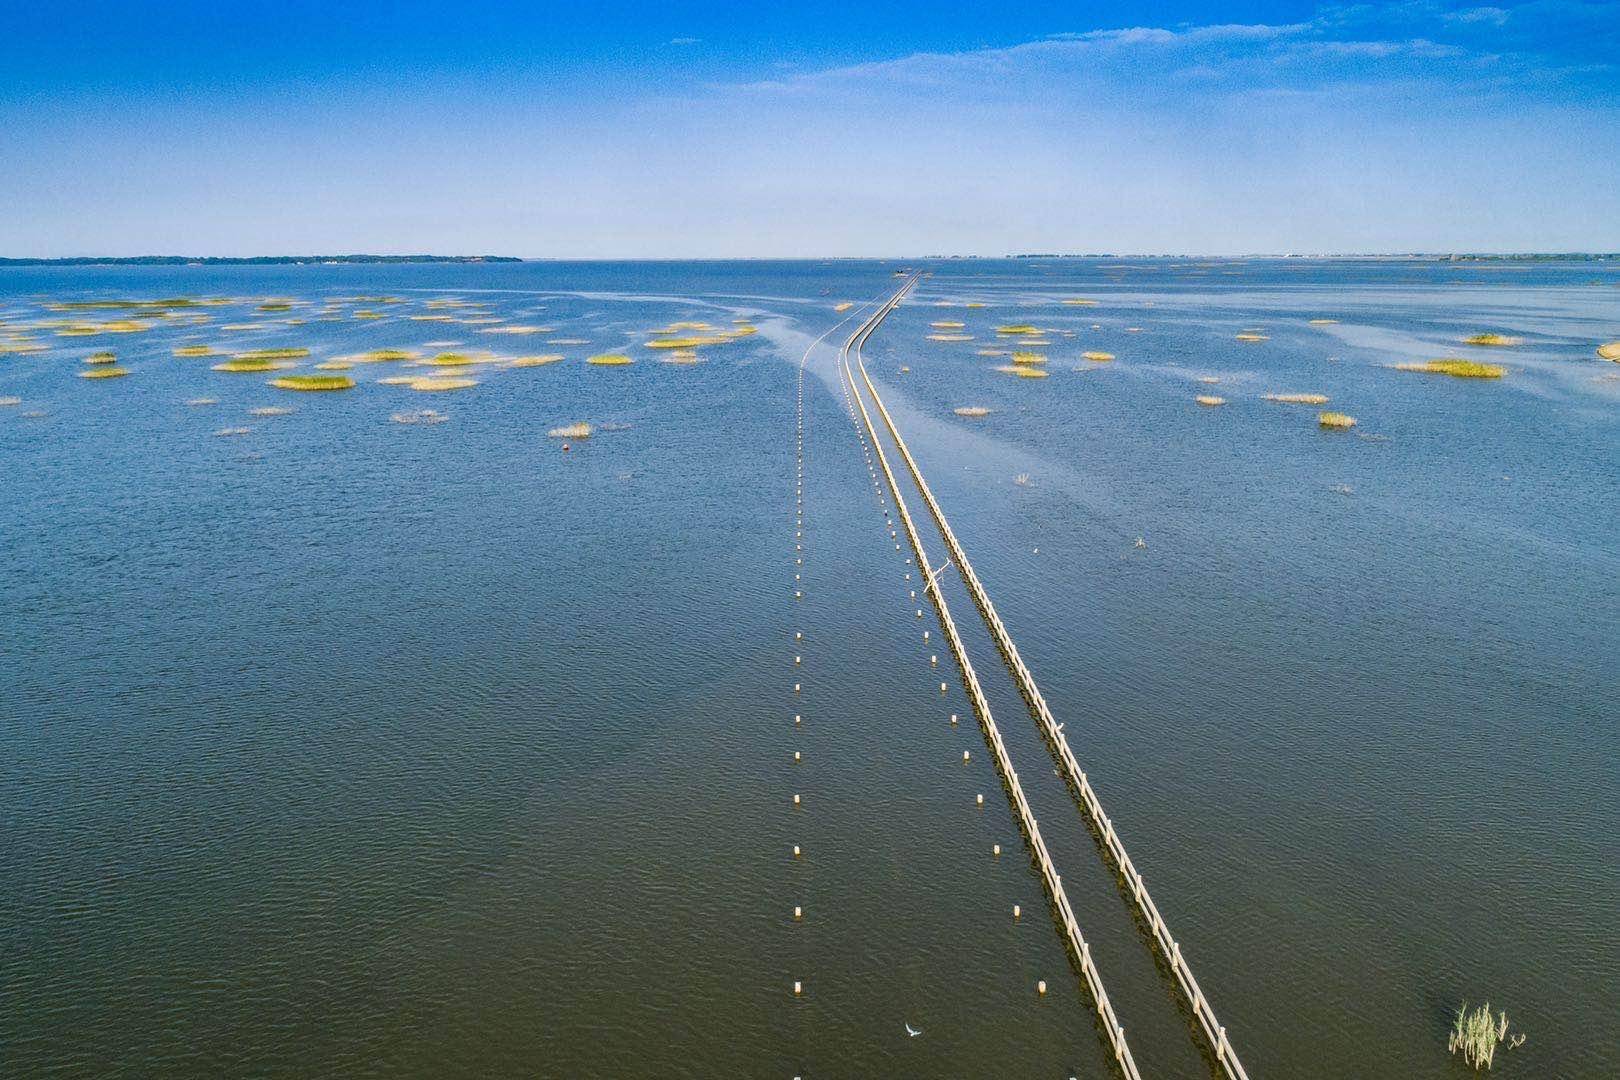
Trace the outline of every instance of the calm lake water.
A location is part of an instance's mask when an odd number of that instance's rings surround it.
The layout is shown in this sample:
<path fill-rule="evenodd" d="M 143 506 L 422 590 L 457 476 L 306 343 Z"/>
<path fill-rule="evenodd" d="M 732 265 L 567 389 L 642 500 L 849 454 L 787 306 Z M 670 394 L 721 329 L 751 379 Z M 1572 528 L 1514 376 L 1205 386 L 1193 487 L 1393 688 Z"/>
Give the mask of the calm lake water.
<path fill-rule="evenodd" d="M 7 466 L 0 530 L 0 1073 L 9 1076 L 1113 1076 L 994 771 L 931 617 L 919 621 L 836 384 L 834 334 L 807 363 L 804 552 L 793 535 L 795 380 L 811 340 L 895 286 L 898 263 L 743 262 L 0 270 L 0 400 L 0 453 Z M 866 362 L 1253 1077 L 1463 1076 L 1444 1043 L 1458 1004 L 1490 999 L 1529 1041 L 1498 1056 L 1494 1076 L 1596 1078 L 1620 1073 L 1620 368 L 1593 353 L 1620 334 L 1620 264 L 1035 259 L 905 264 L 933 271 L 869 342 Z M 944 586 L 1144 1075 L 1208 1077 L 1210 1067 L 958 581 Z M 377 348 L 472 354 L 471 366 L 358 362 L 343 393 L 293 393 L 173 350 L 308 348 L 291 373 Z M 1048 379 L 1006 375 L 1007 323 L 1041 328 Z M 1390 365 L 1448 355 L 1506 365 L 1498 381 L 1402 372 Z M 1324 393 L 1356 428 L 1322 431 L 1315 406 L 1264 401 L 1264 393 Z M 50 304 L 225 297 L 228 306 L 59 310 Z M 660 363 L 650 330 L 702 338 L 695 364 Z M 376 381 L 450 372 L 478 383 L 447 393 Z M 134 319 L 140 332 L 59 335 L 74 324 Z M 128 377 L 76 378 L 105 349 Z M 548 430 L 582 420 L 597 430 L 567 450 Z M 1520 339 L 1506 348 L 1462 344 L 1482 331 Z"/>

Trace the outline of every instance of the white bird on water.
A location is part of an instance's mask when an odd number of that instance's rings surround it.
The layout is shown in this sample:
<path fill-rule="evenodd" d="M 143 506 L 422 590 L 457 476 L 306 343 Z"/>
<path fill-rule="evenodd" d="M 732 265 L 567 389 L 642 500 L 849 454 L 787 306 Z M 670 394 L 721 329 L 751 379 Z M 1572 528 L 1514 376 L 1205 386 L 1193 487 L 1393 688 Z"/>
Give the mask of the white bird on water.
<path fill-rule="evenodd" d="M 905 1029 L 910 1037 L 916 1037 L 923 1033 L 919 1030 L 913 1029 L 909 1024 L 910 1023 L 904 1023 Z"/>

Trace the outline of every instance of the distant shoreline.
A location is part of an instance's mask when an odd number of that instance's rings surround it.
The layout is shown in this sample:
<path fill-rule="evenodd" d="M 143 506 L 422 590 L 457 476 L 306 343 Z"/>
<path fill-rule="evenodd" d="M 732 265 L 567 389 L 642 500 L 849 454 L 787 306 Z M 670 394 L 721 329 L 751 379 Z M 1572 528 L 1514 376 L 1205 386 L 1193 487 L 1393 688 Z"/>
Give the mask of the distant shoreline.
<path fill-rule="evenodd" d="M 1586 252 L 1503 253 L 1421 252 L 1353 253 L 1251 253 L 1236 255 L 1211 255 L 1192 253 L 1096 253 L 1014 252 L 1000 255 L 944 254 L 881 256 L 748 256 L 726 257 L 523 257 L 484 255 L 372 255 L 247 256 L 184 256 L 162 255 L 117 257 L 85 256 L 49 258 L 37 257 L 0 257 L 0 267 L 188 266 L 197 267 L 445 264 L 594 263 L 751 262 L 871 262 L 875 263 L 1060 259 L 1241 261 L 1246 260 L 1359 261 L 1377 260 L 1469 263 L 1620 262 L 1620 253 Z"/>
<path fill-rule="evenodd" d="M 271 256 L 237 257 L 165 256 L 161 255 L 122 257 L 0 258 L 0 266 L 217 266 L 371 264 L 447 263 L 458 264 L 495 263 L 518 263 L 525 260 L 511 256 L 374 255 L 356 254 L 350 255 Z"/>

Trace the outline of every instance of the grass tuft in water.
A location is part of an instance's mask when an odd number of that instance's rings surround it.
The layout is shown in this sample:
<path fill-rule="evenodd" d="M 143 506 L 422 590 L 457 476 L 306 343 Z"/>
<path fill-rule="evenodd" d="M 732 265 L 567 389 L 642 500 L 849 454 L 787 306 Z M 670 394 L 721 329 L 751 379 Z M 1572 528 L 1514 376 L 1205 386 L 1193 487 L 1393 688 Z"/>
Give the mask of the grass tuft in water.
<path fill-rule="evenodd" d="M 282 389 L 298 391 L 333 391 L 350 389 L 357 385 L 351 377 L 340 375 L 290 375 L 278 377 L 270 381 L 269 385 Z"/>
<path fill-rule="evenodd" d="M 1346 430 L 1356 425 L 1356 418 L 1342 412 L 1324 411 L 1319 413 L 1318 418 L 1319 425 L 1323 428 L 1328 429 Z"/>
<path fill-rule="evenodd" d="M 556 427 L 548 431 L 548 437 L 556 438 L 579 439 L 590 438 L 593 429 L 588 422 L 578 422 L 573 424 Z"/>
<path fill-rule="evenodd" d="M 1496 333 L 1481 333 L 1466 338 L 1465 343 L 1470 345 L 1492 347 L 1507 347 L 1522 344 L 1522 338 Z"/>
<path fill-rule="evenodd" d="M 622 366 L 629 365 L 634 362 L 630 357 L 622 354 L 599 354 L 588 358 L 586 362 L 591 365 L 602 366 Z"/>
<path fill-rule="evenodd" d="M 1516 1048 L 1524 1043 L 1526 1036 L 1522 1034 L 1510 1037 L 1508 1033 L 1509 1023 L 1505 1010 L 1493 1018 L 1489 1002 L 1472 1011 L 1465 1001 L 1458 1011 L 1448 1042 L 1449 1051 L 1453 1054 L 1460 1054 L 1468 1065 L 1476 1070 L 1488 1070 L 1493 1066 L 1495 1052 L 1500 1044 L 1506 1043 L 1510 1049 Z"/>
<path fill-rule="evenodd" d="M 1429 361 L 1412 363 L 1398 363 L 1393 365 L 1396 370 L 1440 374 L 1463 378 L 1501 378 L 1507 369 L 1499 365 L 1488 364 L 1456 358 L 1443 358 Z"/>

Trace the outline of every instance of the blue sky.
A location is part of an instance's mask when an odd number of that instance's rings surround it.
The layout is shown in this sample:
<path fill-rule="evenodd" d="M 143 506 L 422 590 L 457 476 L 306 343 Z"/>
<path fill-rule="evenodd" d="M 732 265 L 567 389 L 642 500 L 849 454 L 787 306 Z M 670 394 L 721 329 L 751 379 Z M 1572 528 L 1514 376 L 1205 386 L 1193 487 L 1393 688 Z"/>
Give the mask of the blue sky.
<path fill-rule="evenodd" d="M 1177 2 L 1153 6 L 935 2 L 874 5 L 302 3 L 29 4 L 0 0 L 0 255 L 485 251 L 536 257 L 696 257 L 1091 251 L 1205 253 L 1452 250 L 1620 250 L 1620 0 L 1546 0 L 1489 6 L 1432 2 L 1345 5 Z"/>

